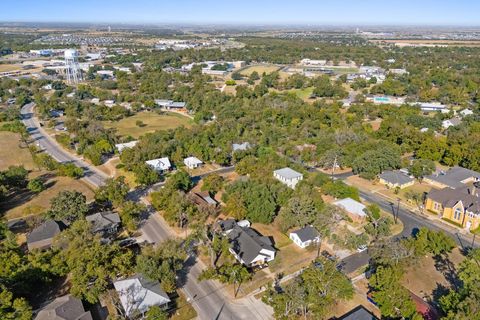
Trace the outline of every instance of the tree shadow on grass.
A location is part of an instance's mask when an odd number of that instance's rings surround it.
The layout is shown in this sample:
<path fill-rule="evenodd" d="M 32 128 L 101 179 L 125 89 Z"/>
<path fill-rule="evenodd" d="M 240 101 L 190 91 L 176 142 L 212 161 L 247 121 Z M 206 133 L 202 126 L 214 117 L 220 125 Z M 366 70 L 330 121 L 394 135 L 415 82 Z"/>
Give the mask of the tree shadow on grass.
<path fill-rule="evenodd" d="M 452 287 L 457 288 L 461 285 L 461 282 L 457 275 L 457 271 L 455 266 L 452 261 L 447 257 L 449 256 L 442 255 L 438 255 L 433 257 L 436 270 L 442 273 L 442 274 L 448 282 Z"/>

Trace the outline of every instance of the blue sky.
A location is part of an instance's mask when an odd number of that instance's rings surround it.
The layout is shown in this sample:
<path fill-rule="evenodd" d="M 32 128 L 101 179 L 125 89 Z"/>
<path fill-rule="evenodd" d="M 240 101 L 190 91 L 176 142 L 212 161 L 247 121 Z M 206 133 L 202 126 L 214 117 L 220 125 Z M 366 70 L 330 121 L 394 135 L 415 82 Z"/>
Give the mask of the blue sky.
<path fill-rule="evenodd" d="M 364 24 L 375 25 L 453 25 L 480 26 L 480 1 L 474 0 L 278 0 L 148 0 L 0 0 L 0 21 L 70 22 L 84 22 L 107 23 L 119 22 L 128 23 L 196 23 L 205 24 L 210 23 L 233 24 L 277 24 L 354 25 Z"/>

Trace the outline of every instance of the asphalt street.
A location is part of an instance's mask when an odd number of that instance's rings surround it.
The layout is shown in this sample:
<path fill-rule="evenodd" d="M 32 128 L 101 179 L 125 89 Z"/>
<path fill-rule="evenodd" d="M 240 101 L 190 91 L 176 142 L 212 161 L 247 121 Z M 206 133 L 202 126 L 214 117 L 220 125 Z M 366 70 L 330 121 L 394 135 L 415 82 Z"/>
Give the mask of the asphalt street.
<path fill-rule="evenodd" d="M 225 294 L 218 283 L 214 281 L 205 281 L 199 282 L 197 279 L 203 268 L 200 262 L 196 261 L 195 257 L 191 257 L 181 275 L 179 281 L 183 279 L 182 288 L 198 314 L 198 318 L 203 320 L 252 319 L 266 320 L 272 318 L 272 309 L 256 299 L 250 298 L 238 299 L 232 302 Z M 103 186 L 107 176 L 81 159 L 67 152 L 43 130 L 34 115 L 34 102 L 21 107 L 22 121 L 38 147 L 44 150 L 59 162 L 64 163 L 71 162 L 84 169 L 85 173 L 84 179 L 95 187 Z M 159 243 L 174 236 L 171 230 L 157 214 L 151 212 L 141 228 L 146 241 L 153 243 Z M 144 197 L 150 190 L 135 190 L 129 194 L 129 198 L 149 204 Z M 226 167 L 215 171 L 220 174 L 233 171 L 235 167 Z M 204 175 L 193 178 L 201 179 Z M 161 187 L 163 183 L 156 186 Z"/>

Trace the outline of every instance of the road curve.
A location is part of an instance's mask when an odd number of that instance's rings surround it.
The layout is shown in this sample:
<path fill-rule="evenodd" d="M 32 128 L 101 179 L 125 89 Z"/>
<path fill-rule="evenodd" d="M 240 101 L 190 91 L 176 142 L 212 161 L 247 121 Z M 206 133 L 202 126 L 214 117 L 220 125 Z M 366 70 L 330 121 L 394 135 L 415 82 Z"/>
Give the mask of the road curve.
<path fill-rule="evenodd" d="M 197 279 L 203 269 L 199 262 L 191 261 L 191 266 L 186 268 L 183 272 L 184 280 L 184 284 L 182 288 L 185 292 L 189 300 L 197 311 L 199 319 L 203 320 L 220 319 L 225 320 L 230 319 L 241 319 L 264 320 L 271 319 L 272 309 L 256 299 L 248 298 L 230 301 L 223 291 L 220 284 L 215 281 L 205 281 L 199 282 Z M 60 145 L 43 130 L 34 114 L 35 103 L 30 103 L 23 106 L 21 110 L 22 122 L 26 127 L 32 138 L 39 147 L 44 150 L 59 162 L 66 163 L 70 162 L 84 169 L 85 175 L 82 179 L 96 187 L 103 185 L 108 176 L 76 156 L 64 151 Z M 153 213 L 141 228 L 149 242 L 158 243 L 174 236 L 169 227 Z M 230 172 L 235 167 L 229 167 L 218 170 L 219 173 Z"/>

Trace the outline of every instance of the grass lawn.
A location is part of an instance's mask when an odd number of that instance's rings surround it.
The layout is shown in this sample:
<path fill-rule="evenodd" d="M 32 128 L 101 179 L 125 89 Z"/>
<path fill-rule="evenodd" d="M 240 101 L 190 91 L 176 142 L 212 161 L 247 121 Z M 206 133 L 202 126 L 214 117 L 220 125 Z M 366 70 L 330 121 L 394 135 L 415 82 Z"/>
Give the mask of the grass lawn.
<path fill-rule="evenodd" d="M 272 65 L 254 65 L 256 66 L 251 66 L 244 69 L 239 73 L 243 74 L 241 75 L 248 76 L 255 71 L 261 76 L 264 72 L 268 74 L 269 73 L 271 73 L 280 69 L 278 66 Z"/>
<path fill-rule="evenodd" d="M 296 94 L 297 96 L 298 97 L 303 100 L 308 100 L 312 94 L 314 89 L 313 87 L 307 87 L 309 88 L 299 89 L 293 89 L 288 92 L 290 92 Z"/>
<path fill-rule="evenodd" d="M 4 131 L 0 131 L 0 170 L 4 170 L 13 165 L 23 165 L 26 169 L 31 170 L 35 168 L 31 155 L 27 148 L 20 148 L 20 135 L 16 133 L 8 132 Z"/>
<path fill-rule="evenodd" d="M 179 296 L 178 298 L 174 300 L 175 306 L 176 304 L 176 309 L 175 311 L 170 318 L 172 320 L 186 320 L 193 319 L 197 317 L 197 314 L 195 310 L 190 303 L 188 303 L 185 296 L 181 291 L 177 291 L 177 292 Z"/>
<path fill-rule="evenodd" d="M 257 231 L 264 236 L 271 237 L 273 237 L 274 242 L 274 246 L 278 249 L 280 249 L 293 243 L 288 237 L 288 236 L 279 231 L 276 226 L 272 225 L 268 225 L 257 223 L 253 223 L 251 227 Z"/>
<path fill-rule="evenodd" d="M 83 193 L 87 197 L 87 201 L 93 199 L 94 193 L 90 187 L 87 184 L 80 180 L 76 180 L 66 177 L 54 177 L 49 178 L 46 184 L 51 186 L 47 188 L 47 189 L 36 195 L 31 196 L 23 194 L 16 195 L 16 196 L 3 203 L 0 211 L 5 210 L 5 218 L 10 219 L 32 215 L 36 215 L 41 213 L 50 207 L 50 200 L 57 195 L 60 191 L 67 190 L 76 190 Z M 35 172 L 30 175 L 33 176 L 38 176 L 39 172 Z"/>
<path fill-rule="evenodd" d="M 21 66 L 17 65 L 9 64 L 0 64 L 0 72 L 7 72 L 17 70 L 21 70 Z"/>
<path fill-rule="evenodd" d="M 118 134 L 122 136 L 132 136 L 133 138 L 137 138 L 147 133 L 159 130 L 164 130 L 173 129 L 182 126 L 188 127 L 192 125 L 193 121 L 187 117 L 178 114 L 172 113 L 159 114 L 154 112 L 141 112 L 129 117 L 125 118 L 115 122 L 105 121 L 104 124 L 106 128 L 115 128 L 118 130 Z M 140 120 L 143 124 L 143 126 L 139 126 L 135 123 Z"/>

